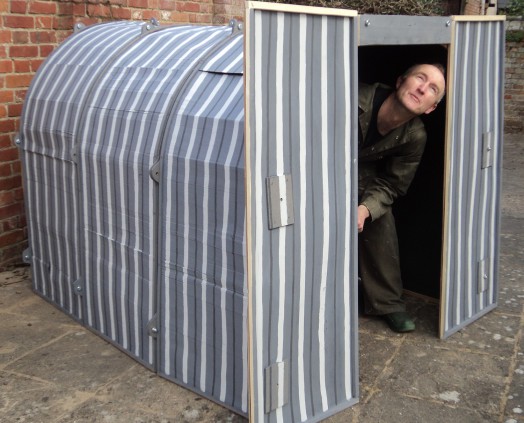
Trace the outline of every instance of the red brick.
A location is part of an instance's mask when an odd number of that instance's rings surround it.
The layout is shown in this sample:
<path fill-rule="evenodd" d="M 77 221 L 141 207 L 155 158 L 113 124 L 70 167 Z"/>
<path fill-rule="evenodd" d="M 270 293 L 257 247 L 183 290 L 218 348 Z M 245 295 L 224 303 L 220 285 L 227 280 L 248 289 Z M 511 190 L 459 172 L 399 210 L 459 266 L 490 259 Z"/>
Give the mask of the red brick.
<path fill-rule="evenodd" d="M 30 33 L 30 41 L 33 43 L 56 43 L 56 32 L 52 31 L 34 31 Z"/>
<path fill-rule="evenodd" d="M 37 16 L 35 19 L 35 24 L 32 28 L 51 29 L 55 29 L 55 18 L 51 16 Z"/>
<path fill-rule="evenodd" d="M 74 24 L 74 20 L 72 16 L 59 16 L 54 18 L 54 20 L 52 24 L 52 28 L 57 29 L 65 29 L 70 30 L 73 28 Z"/>
<path fill-rule="evenodd" d="M 10 190 L 8 191 L 0 191 L 0 205 L 4 206 L 7 205 L 11 204 L 15 202 L 15 192 L 14 190 Z"/>
<path fill-rule="evenodd" d="M 110 17 L 111 15 L 111 9 L 105 5 L 88 5 L 87 9 L 87 13 L 89 16 L 106 17 Z"/>
<path fill-rule="evenodd" d="M 5 163 L 0 163 L 0 178 L 12 175 L 12 169 L 11 164 Z"/>
<path fill-rule="evenodd" d="M 0 149 L 11 147 L 14 145 L 11 138 L 11 135 L 7 134 L 0 134 Z"/>
<path fill-rule="evenodd" d="M 152 18 L 157 18 L 158 20 L 158 11 L 154 10 L 144 10 L 142 13 L 142 19 L 146 20 L 150 20 Z"/>
<path fill-rule="evenodd" d="M 0 131 L 1 133 L 5 133 L 14 132 L 16 128 L 16 124 L 15 119 L 3 119 L 1 120 L 0 121 Z"/>
<path fill-rule="evenodd" d="M 36 1 L 32 2 L 31 3 L 29 9 L 29 13 L 36 14 L 56 14 L 57 12 L 57 8 L 56 3 L 52 2 Z"/>
<path fill-rule="evenodd" d="M 114 9 L 113 10 L 113 18 L 118 19 L 127 20 L 131 19 L 131 12 L 129 9 L 125 8 L 116 8 Z"/>
<path fill-rule="evenodd" d="M 14 102 L 22 102 L 25 100 L 26 92 L 27 94 L 27 89 L 21 89 L 23 90 L 18 90 L 14 91 Z"/>
<path fill-rule="evenodd" d="M 194 21 L 200 24 L 208 24 L 212 23 L 212 15 L 208 14 L 198 14 L 194 15 L 196 20 Z"/>
<path fill-rule="evenodd" d="M 7 162 L 17 160 L 19 159 L 19 155 L 18 148 L 16 147 L 12 147 L 10 148 L 4 149 L 0 151 L 1 158 L 3 162 Z"/>
<path fill-rule="evenodd" d="M 5 233 L 1 235 L 0 236 L 0 248 L 7 246 L 9 246 L 17 243 L 23 241 L 25 237 L 24 235 L 24 231 L 22 229 L 18 229 L 13 231 Z"/>
<path fill-rule="evenodd" d="M 31 60 L 31 70 L 32 72 L 36 72 L 40 66 L 43 62 L 45 60 L 41 59 L 33 59 L 35 60 Z"/>
<path fill-rule="evenodd" d="M 74 4 L 72 10 L 72 12 L 67 14 L 71 14 L 75 16 L 85 16 L 86 14 L 86 5 L 84 4 Z"/>
<path fill-rule="evenodd" d="M 0 119 L 3 118 L 7 117 L 8 111 L 7 106 L 2 104 L 0 104 Z"/>
<path fill-rule="evenodd" d="M 14 193 L 14 197 L 15 201 L 19 202 L 24 200 L 24 192 L 22 188 L 21 186 L 20 188 L 10 191 Z"/>
<path fill-rule="evenodd" d="M 159 8 L 163 10 L 175 10 L 176 6 L 176 2 L 172 0 L 160 0 L 160 6 Z"/>
<path fill-rule="evenodd" d="M 34 28 L 35 24 L 35 21 L 33 17 L 25 16 L 8 16 L 10 15 L 3 17 L 5 27 L 16 28 Z"/>
<path fill-rule="evenodd" d="M 46 57 L 54 50 L 55 46 L 53 45 L 41 45 L 40 47 L 39 45 L 40 56 L 42 57 Z"/>
<path fill-rule="evenodd" d="M 21 116 L 22 108 L 23 108 L 23 104 L 10 104 L 6 107 L 8 107 L 8 116 L 11 117 L 17 117 Z"/>
<path fill-rule="evenodd" d="M 20 220 L 18 216 L 3 220 L 2 225 L 3 233 L 5 233 L 22 228 Z M 1 200 L 0 203 L 1 205 Z"/>
<path fill-rule="evenodd" d="M 1 2 L 0 3 L 0 14 L 7 14 L 9 10 L 9 6 L 7 1 L 3 1 Z"/>
<path fill-rule="evenodd" d="M 0 30 L 0 43 L 5 43 L 7 44 L 12 42 L 12 31 L 10 30 Z"/>
<path fill-rule="evenodd" d="M 177 12 L 173 12 L 171 15 L 172 21 L 174 22 L 181 23 L 185 23 L 189 22 L 189 19 L 188 14 L 184 13 Z"/>
<path fill-rule="evenodd" d="M 21 228 L 24 228 L 24 232 L 26 237 L 27 237 L 27 222 L 25 214 L 22 214 L 19 218 L 19 224 Z"/>
<path fill-rule="evenodd" d="M 13 72 L 13 64 L 11 60 L 0 60 L 0 73 L 8 73 Z"/>
<path fill-rule="evenodd" d="M 0 220 L 1 220 L 15 216 L 18 216 L 22 210 L 21 203 L 15 203 L 8 205 L 4 206 L 0 206 Z M 0 179 L 0 184 L 1 186 L 2 182 Z"/>
<path fill-rule="evenodd" d="M 0 103 L 8 103 L 13 102 L 14 98 L 14 94 L 13 91 L 9 90 L 0 90 Z"/>
<path fill-rule="evenodd" d="M 21 163 L 19 160 L 12 163 L 11 162 L 12 173 L 13 175 L 22 173 L 21 172 Z"/>
<path fill-rule="evenodd" d="M 10 75 L 6 75 L 6 82 L 7 88 L 29 87 L 30 82 L 32 79 L 33 75 L 31 74 L 14 74 Z"/>
<path fill-rule="evenodd" d="M 12 37 L 14 45 L 15 44 L 27 44 L 29 40 L 29 32 L 27 31 L 13 31 Z"/>
<path fill-rule="evenodd" d="M 11 57 L 36 57 L 38 54 L 38 47 L 36 46 L 10 46 L 9 50 L 10 56 Z"/>
<path fill-rule="evenodd" d="M 25 14 L 27 10 L 27 1 L 21 1 L 11 0 L 10 5 L 11 3 L 11 13 L 15 14 L 16 13 Z"/>
<path fill-rule="evenodd" d="M 56 14 L 61 15 L 70 15 L 74 14 L 74 9 L 77 5 L 75 2 L 75 4 L 69 1 L 65 2 L 58 2 L 57 6 L 57 10 Z"/>
<path fill-rule="evenodd" d="M 15 72 L 20 73 L 27 73 L 31 71 L 31 61 L 29 60 L 13 60 L 14 64 Z"/>
<path fill-rule="evenodd" d="M 148 8 L 151 9 L 156 10 L 160 9 L 160 1 L 158 0 L 148 0 L 147 5 Z"/>
<path fill-rule="evenodd" d="M 147 0 L 128 0 L 128 7 L 139 8 L 147 8 Z"/>

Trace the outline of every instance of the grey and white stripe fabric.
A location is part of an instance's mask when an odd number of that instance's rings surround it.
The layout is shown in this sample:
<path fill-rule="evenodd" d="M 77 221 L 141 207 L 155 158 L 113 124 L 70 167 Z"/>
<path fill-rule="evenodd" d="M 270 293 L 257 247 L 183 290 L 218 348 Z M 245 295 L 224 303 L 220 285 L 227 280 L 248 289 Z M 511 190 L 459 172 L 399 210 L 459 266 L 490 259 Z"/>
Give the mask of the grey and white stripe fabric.
<path fill-rule="evenodd" d="M 26 96 L 21 126 L 22 154 L 30 245 L 32 250 L 33 280 L 35 290 L 76 319 L 83 320 L 83 310 L 81 298 L 73 295 L 73 282 L 78 281 L 82 278 L 80 249 L 81 245 L 78 173 L 74 161 L 75 146 L 78 142 L 78 129 L 89 88 L 93 85 L 107 63 L 140 34 L 140 23 L 119 22 L 111 25 L 94 25 L 68 39 L 46 60 L 37 73 Z"/>
<path fill-rule="evenodd" d="M 151 167 L 159 158 L 160 145 L 166 140 L 165 127 L 180 89 L 208 51 L 231 35 L 231 29 L 223 27 L 170 27 L 142 34 L 141 24 L 120 22 L 90 27 L 70 38 L 45 62 L 31 87 L 24 110 L 22 134 L 33 262 L 35 270 L 35 290 L 101 334 L 149 367 L 155 367 L 156 351 L 153 339 L 145 328 L 156 312 L 157 276 L 158 184 L 149 177 Z M 75 284 L 79 286 L 81 296 L 72 295 Z"/>
<path fill-rule="evenodd" d="M 159 349 L 160 359 L 159 373 L 170 379 L 174 379 L 242 413 L 247 413 L 247 347 L 245 257 L 244 142 L 244 86 L 242 73 L 229 73 L 230 63 L 242 63 L 243 36 L 236 36 L 207 58 L 201 69 L 186 86 L 183 95 L 184 101 L 178 105 L 167 124 L 166 135 L 171 142 L 164 144 L 161 156 L 159 228 L 160 288 L 159 318 L 163 325 L 161 332 Z"/>
<path fill-rule="evenodd" d="M 127 48 L 105 71 L 91 91 L 79 133 L 80 139 L 78 169 L 81 180 L 83 221 L 85 226 L 84 247 L 85 279 L 93 282 L 85 286 L 86 324 L 103 334 L 149 366 L 155 366 L 156 353 L 153 339 L 145 329 L 157 311 L 158 250 L 157 237 L 158 185 L 150 176 L 150 171 L 158 160 L 162 142 L 172 142 L 171 133 L 166 133 L 165 128 L 180 91 L 203 55 L 217 43 L 229 36 L 228 28 L 198 27 L 168 27 L 143 36 Z"/>
<path fill-rule="evenodd" d="M 311 14 L 274 12 L 255 7 L 248 10 L 246 25 L 246 119 L 247 193 L 250 331 L 252 358 L 250 417 L 255 421 L 282 422 L 317 421 L 355 402 L 358 398 L 356 288 L 356 243 L 356 223 L 353 205 L 356 201 L 356 141 L 357 137 L 356 40 L 356 20 L 350 16 L 323 16 Z M 292 192 L 286 195 L 293 200 L 294 224 L 268 230 L 268 203 L 266 193 L 266 177 L 292 175 Z M 289 386 L 285 384 L 286 370 L 281 371 L 279 383 L 272 387 L 277 406 L 269 411 L 264 407 L 268 381 L 264 371 L 269 368 L 289 370 Z"/>
<path fill-rule="evenodd" d="M 453 88 L 450 103 L 453 111 L 448 138 L 448 172 L 445 203 L 446 211 L 444 255 L 443 326 L 440 331 L 443 337 L 447 337 L 496 306 L 497 298 L 497 268 L 499 249 L 498 235 L 499 231 L 499 204 L 502 151 L 503 117 L 503 103 L 504 23 L 501 19 L 493 21 L 454 21 L 453 37 L 452 78 L 450 83 Z M 487 137 L 491 140 L 488 154 L 492 156 L 492 166 L 483 167 L 483 144 Z"/>

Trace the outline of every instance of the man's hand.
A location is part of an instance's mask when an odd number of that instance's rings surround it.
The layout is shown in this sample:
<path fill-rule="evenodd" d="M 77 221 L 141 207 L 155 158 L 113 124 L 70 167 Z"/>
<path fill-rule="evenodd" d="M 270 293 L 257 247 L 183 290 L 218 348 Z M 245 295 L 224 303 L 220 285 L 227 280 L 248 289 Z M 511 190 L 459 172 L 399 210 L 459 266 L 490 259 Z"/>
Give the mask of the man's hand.
<path fill-rule="evenodd" d="M 367 207 L 363 205 L 359 205 L 358 208 L 357 212 L 358 230 L 359 233 L 363 231 L 364 227 L 365 220 L 370 216 L 370 213 Z"/>

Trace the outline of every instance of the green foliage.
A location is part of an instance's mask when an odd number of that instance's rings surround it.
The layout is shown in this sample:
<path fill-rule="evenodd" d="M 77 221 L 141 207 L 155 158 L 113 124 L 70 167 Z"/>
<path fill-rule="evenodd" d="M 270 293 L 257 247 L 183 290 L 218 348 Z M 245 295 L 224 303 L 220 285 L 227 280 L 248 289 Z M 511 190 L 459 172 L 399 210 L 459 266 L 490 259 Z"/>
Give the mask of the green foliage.
<path fill-rule="evenodd" d="M 356 10 L 361 14 L 401 15 L 420 15 L 424 16 L 441 15 L 444 13 L 441 0 L 272 0 L 282 3 L 298 4 L 314 6 L 331 7 L 350 9 Z"/>
<path fill-rule="evenodd" d="M 510 0 L 509 4 L 505 10 L 505 14 L 509 16 L 523 16 L 524 14 L 524 0 Z"/>
<path fill-rule="evenodd" d="M 506 32 L 506 41 L 509 42 L 522 42 L 524 39 L 524 30 L 511 30 Z"/>

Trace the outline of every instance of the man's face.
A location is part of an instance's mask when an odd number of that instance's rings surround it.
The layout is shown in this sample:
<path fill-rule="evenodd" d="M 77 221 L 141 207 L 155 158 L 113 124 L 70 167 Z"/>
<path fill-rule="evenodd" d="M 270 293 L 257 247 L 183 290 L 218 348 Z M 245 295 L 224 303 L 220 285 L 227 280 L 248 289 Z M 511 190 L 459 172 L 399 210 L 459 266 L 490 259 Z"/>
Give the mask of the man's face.
<path fill-rule="evenodd" d="M 445 88 L 445 81 L 442 73 L 436 66 L 424 64 L 413 68 L 409 74 L 405 78 L 401 77 L 397 80 L 396 89 L 397 87 L 396 96 L 400 103 L 409 111 L 416 115 L 427 114 L 431 112 L 436 108 L 438 101 L 442 98 Z"/>

